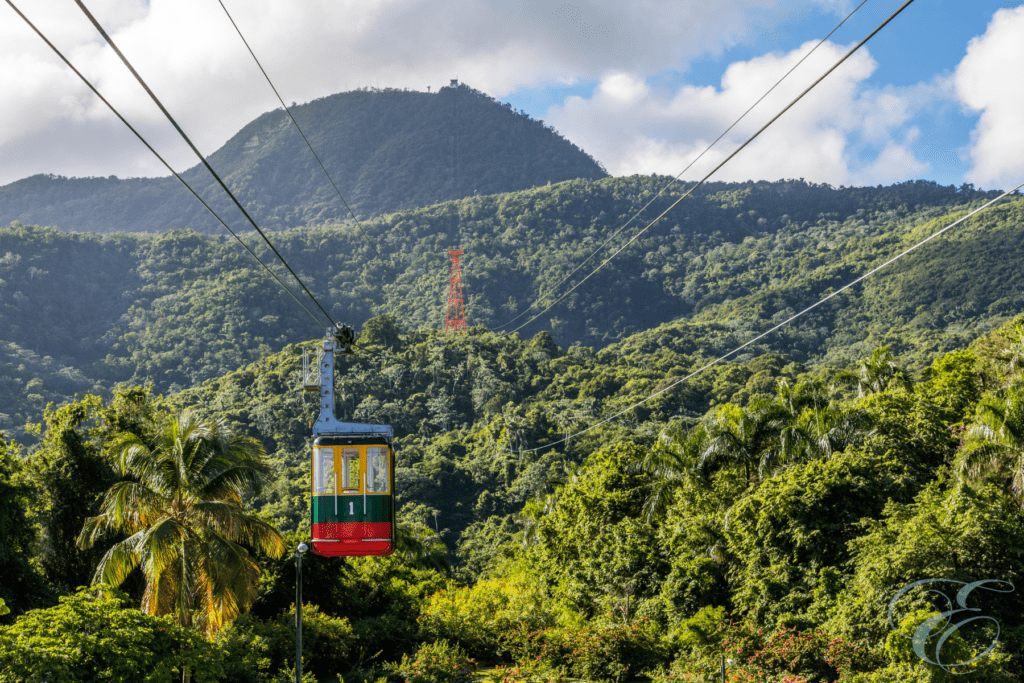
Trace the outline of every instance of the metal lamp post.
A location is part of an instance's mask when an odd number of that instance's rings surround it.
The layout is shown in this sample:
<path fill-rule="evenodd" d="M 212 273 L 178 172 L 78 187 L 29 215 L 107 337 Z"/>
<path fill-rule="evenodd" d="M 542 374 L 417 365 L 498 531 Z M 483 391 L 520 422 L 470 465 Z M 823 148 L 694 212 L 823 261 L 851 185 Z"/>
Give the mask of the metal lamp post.
<path fill-rule="evenodd" d="M 297 547 L 295 555 L 296 559 L 296 651 L 295 678 L 295 683 L 302 683 L 302 565 L 302 557 L 308 550 L 308 546 L 304 543 L 300 543 Z"/>

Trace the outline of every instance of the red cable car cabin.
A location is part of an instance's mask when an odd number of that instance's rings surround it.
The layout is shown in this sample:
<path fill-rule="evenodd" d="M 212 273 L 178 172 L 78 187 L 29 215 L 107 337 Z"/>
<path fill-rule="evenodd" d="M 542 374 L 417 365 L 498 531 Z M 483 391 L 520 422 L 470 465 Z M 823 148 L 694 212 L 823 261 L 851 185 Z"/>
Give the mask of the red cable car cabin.
<path fill-rule="evenodd" d="M 323 555 L 357 556 L 390 554 L 394 548 L 395 528 L 393 450 L 387 440 L 377 435 L 321 435 L 313 441 L 312 542 L 313 551 Z"/>
<path fill-rule="evenodd" d="M 311 549 L 317 554 L 331 556 L 387 555 L 393 551 L 396 538 L 394 483 L 393 431 L 389 425 L 364 424 L 340 422 L 334 415 L 333 384 L 334 354 L 348 345 L 330 329 L 316 357 L 316 368 L 311 367 L 311 354 L 304 353 L 303 379 L 306 390 L 320 392 L 320 415 L 313 426 L 311 523 L 312 530 Z"/>

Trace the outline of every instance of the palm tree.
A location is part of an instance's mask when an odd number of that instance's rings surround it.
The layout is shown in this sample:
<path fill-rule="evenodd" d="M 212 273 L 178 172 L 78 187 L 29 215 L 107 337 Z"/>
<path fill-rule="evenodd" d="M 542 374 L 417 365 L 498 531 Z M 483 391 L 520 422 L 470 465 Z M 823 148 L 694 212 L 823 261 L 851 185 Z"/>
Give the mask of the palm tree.
<path fill-rule="evenodd" d="M 450 568 L 448 548 L 443 538 L 436 530 L 431 532 L 428 526 L 418 524 L 412 525 L 406 525 L 400 523 L 397 528 L 397 535 L 395 541 L 395 553 L 406 565 L 421 569 L 432 569 L 442 573 L 447 572 Z"/>
<path fill-rule="evenodd" d="M 193 619 L 211 637 L 249 605 L 256 595 L 259 570 L 247 547 L 278 558 L 286 551 L 281 536 L 273 526 L 242 509 L 242 496 L 259 489 L 269 471 L 261 444 L 250 437 L 233 436 L 224 419 L 204 421 L 188 409 L 172 419 L 150 445 L 134 434 L 124 438 L 110 452 L 123 478 L 106 492 L 99 516 L 87 519 L 77 542 L 86 549 L 107 533 L 127 535 L 102 557 L 92 583 L 119 587 L 134 568 L 141 568 L 147 581 L 140 609 L 152 615 L 174 614 L 180 626 L 193 626 Z"/>
<path fill-rule="evenodd" d="M 897 364 L 896 359 L 889 346 L 883 346 L 875 349 L 870 358 L 863 359 L 859 362 L 855 372 L 846 371 L 837 374 L 835 380 L 856 381 L 858 394 L 861 398 L 872 393 L 880 393 L 890 387 L 901 387 L 908 391 L 912 391 L 912 381 L 908 373 Z"/>
<path fill-rule="evenodd" d="M 959 458 L 958 477 L 961 481 L 979 479 L 986 476 L 992 476 L 1006 482 L 1011 493 L 1020 500 L 1024 497 L 1024 389 L 1010 388 L 1003 397 L 986 396 L 977 406 L 976 421 L 965 433 L 965 444 Z"/>
<path fill-rule="evenodd" d="M 644 503 L 647 521 L 651 520 L 666 509 L 670 503 L 674 492 L 686 478 L 693 476 L 695 467 L 707 445 L 708 434 L 706 425 L 699 423 L 688 431 L 663 432 L 655 446 L 647 451 L 643 459 L 633 466 L 633 471 L 642 471 L 652 475 L 653 480 L 650 492 Z"/>
<path fill-rule="evenodd" d="M 829 458 L 849 446 L 861 443 L 875 433 L 869 416 L 866 412 L 856 409 L 847 409 L 827 404 L 818 407 L 807 408 L 790 424 L 781 430 L 779 441 L 780 460 L 784 462 L 804 462 L 819 458 Z"/>
<path fill-rule="evenodd" d="M 758 465 L 761 470 L 769 469 L 768 464 L 777 454 L 778 437 L 787 420 L 788 413 L 782 405 L 771 399 L 753 400 L 747 408 L 728 405 L 722 407 L 710 423 L 705 447 L 699 456 L 696 466 L 697 472 L 705 476 L 725 464 L 743 465 L 746 483 L 750 483 L 752 466 Z"/>
<path fill-rule="evenodd" d="M 1024 368 L 1024 325 L 1019 324 L 1014 327 L 1019 338 L 1007 348 L 1002 355 L 1005 360 L 1005 371 L 1009 382 L 1012 382 Z"/>
<path fill-rule="evenodd" d="M 794 384 L 790 384 L 788 378 L 780 378 L 776 384 L 776 403 L 783 406 L 791 419 L 795 419 L 808 407 L 815 408 L 830 401 L 827 393 L 819 380 L 812 378 L 802 378 Z"/>

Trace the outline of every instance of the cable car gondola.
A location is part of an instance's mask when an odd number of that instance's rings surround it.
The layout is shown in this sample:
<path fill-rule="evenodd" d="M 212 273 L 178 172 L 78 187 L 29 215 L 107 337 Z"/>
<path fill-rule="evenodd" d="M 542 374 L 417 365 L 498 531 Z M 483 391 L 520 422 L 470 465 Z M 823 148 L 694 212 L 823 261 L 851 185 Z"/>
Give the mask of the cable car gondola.
<path fill-rule="evenodd" d="M 313 428 L 312 466 L 311 547 L 314 553 L 327 556 L 351 556 L 388 555 L 393 551 L 396 537 L 394 494 L 394 464 L 393 431 L 390 426 L 341 422 L 334 416 L 333 378 L 334 354 L 352 343 L 329 331 L 322 350 L 317 353 L 315 369 L 311 368 L 311 357 L 308 351 L 304 354 L 304 387 L 320 394 L 320 414 Z"/>

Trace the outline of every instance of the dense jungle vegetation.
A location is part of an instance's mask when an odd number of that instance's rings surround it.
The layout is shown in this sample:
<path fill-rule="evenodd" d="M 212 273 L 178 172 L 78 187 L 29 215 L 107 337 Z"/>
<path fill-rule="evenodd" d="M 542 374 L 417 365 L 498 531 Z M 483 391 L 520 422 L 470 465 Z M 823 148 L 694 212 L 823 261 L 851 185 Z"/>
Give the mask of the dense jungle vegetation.
<path fill-rule="evenodd" d="M 900 589 L 913 581 L 940 578 L 966 583 L 990 579 L 1021 586 L 1024 558 L 1024 315 L 915 370 L 882 346 L 844 370 L 812 370 L 784 355 L 756 349 L 746 358 L 720 365 L 635 409 L 615 414 L 705 362 L 735 341 L 726 326 L 692 323 L 661 326 L 600 351 L 578 345 L 561 349 L 543 330 L 528 340 L 475 328 L 459 336 L 401 328 L 392 315 L 371 318 L 335 378 L 339 412 L 355 420 L 389 420 L 396 426 L 401 545 L 392 557 L 349 560 L 312 557 L 304 562 L 308 680 L 471 681 L 594 680 L 715 681 L 724 654 L 732 681 L 1018 681 L 1024 647 L 1024 595 L 1001 584 L 973 590 L 968 606 L 993 619 L 931 634 L 926 652 L 948 669 L 920 661 L 910 638 L 926 617 L 949 608 L 941 598 L 918 587 L 899 601 L 890 627 L 887 606 Z M 125 536 L 98 536 L 91 546 L 77 540 L 87 518 L 102 512 L 101 501 L 123 476 L 125 444 L 160 443 L 186 413 L 216 422 L 267 451 L 263 485 L 247 488 L 244 513 L 281 530 L 286 548 L 306 537 L 306 433 L 315 409 L 299 388 L 300 348 L 292 347 L 164 399 L 143 388 L 120 388 L 108 399 L 91 396 L 48 410 L 32 450 L 5 439 L 0 456 L 0 596 L 10 610 L 0 630 L 0 680 L 88 680 L 129 676 L 144 661 L 151 681 L 177 680 L 185 667 L 196 681 L 286 681 L 293 663 L 294 560 L 266 544 L 248 551 L 261 570 L 249 607 L 217 629 L 198 601 L 191 618 L 147 616 L 136 608 L 149 589 L 140 571 L 123 574 L 122 592 L 81 591 Z M 146 469 L 125 481 L 147 482 Z"/>
<path fill-rule="evenodd" d="M 0 231 L 0 429 L 25 442 L 24 423 L 39 421 L 47 401 L 67 402 L 76 394 L 109 392 L 117 382 L 154 383 L 157 393 L 175 393 L 315 335 L 316 326 L 295 303 L 235 242 L 183 230 L 160 235 L 73 233 L 15 224 Z M 708 185 L 679 206 L 563 302 L 520 330 L 525 338 L 544 330 L 563 348 L 577 343 L 602 349 L 662 324 L 714 323 L 729 340 L 744 341 L 876 265 L 991 196 L 966 186 L 958 189 L 921 181 L 881 188 L 835 188 L 785 181 Z M 375 315 L 393 314 L 407 330 L 441 326 L 449 266 L 446 250 L 448 229 L 456 219 L 465 253 L 462 269 L 469 324 L 509 330 L 530 320 L 533 301 L 549 302 L 599 261 L 596 257 L 559 289 L 557 283 L 649 202 L 640 219 L 658 214 L 680 195 L 679 185 L 654 198 L 667 178 L 636 177 L 562 183 L 516 193 L 477 197 L 389 215 L 363 223 L 389 264 L 385 268 L 354 226 L 334 224 L 276 232 L 275 243 L 335 318 L 358 327 Z M 809 367 L 844 367 L 885 344 L 919 370 L 938 353 L 962 346 L 1020 309 L 1022 294 L 1016 267 L 1022 253 L 1018 223 L 1024 204 L 1014 198 L 923 247 L 857 288 L 841 295 L 767 341 Z M 603 252 L 625 242 L 637 220 Z M 650 351 L 662 336 L 639 337 Z M 265 258 L 269 256 L 249 235 L 250 245 Z M 513 325 L 498 327 L 525 312 Z"/>
<path fill-rule="evenodd" d="M 361 218 L 471 196 L 515 191 L 576 178 L 600 179 L 608 175 L 594 159 L 544 124 L 463 84 L 428 93 L 388 89 L 366 89 L 341 93 L 289 108 L 351 208 Z M 70 178 L 38 174 L 0 188 L 0 226 L 14 221 L 57 226 L 71 232 L 163 232 L 185 228 L 220 235 L 223 229 L 172 176 L 157 178 Z M 274 230 L 350 218 L 347 210 L 283 109 L 278 109 L 255 118 L 209 157 L 209 162 L 263 228 Z M 204 167 L 196 165 L 181 174 L 231 226 L 243 224 L 244 219 Z"/>

